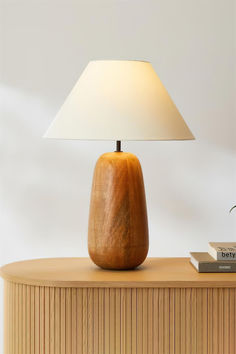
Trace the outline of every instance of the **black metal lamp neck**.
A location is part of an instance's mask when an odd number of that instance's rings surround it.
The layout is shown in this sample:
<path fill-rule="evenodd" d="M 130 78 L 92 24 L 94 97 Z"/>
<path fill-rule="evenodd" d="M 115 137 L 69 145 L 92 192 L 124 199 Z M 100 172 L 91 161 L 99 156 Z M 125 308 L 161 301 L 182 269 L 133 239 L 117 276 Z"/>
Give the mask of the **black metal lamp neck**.
<path fill-rule="evenodd" d="M 122 152 L 121 149 L 121 141 L 116 141 L 116 148 L 115 152 Z"/>

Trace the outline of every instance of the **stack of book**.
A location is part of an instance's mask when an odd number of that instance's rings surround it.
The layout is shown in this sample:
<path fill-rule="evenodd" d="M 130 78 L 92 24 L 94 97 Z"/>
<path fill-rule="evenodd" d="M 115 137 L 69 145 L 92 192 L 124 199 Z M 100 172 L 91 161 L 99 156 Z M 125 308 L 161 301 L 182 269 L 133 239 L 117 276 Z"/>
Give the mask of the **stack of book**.
<path fill-rule="evenodd" d="M 199 273 L 200 272 L 206 273 L 210 272 L 221 273 L 236 272 L 236 243 L 228 242 L 209 242 L 209 248 L 208 252 L 190 252 L 191 257 L 190 260 L 191 263 Z"/>

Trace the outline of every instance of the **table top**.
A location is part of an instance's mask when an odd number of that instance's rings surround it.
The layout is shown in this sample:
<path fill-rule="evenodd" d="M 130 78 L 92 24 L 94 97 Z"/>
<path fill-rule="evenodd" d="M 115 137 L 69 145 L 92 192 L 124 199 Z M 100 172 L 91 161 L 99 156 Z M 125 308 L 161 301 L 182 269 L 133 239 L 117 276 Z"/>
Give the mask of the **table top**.
<path fill-rule="evenodd" d="M 0 268 L 0 275 L 6 280 L 18 283 L 38 286 L 59 287 L 73 287 L 77 288 L 82 287 L 114 287 L 123 288 L 152 287 L 156 288 L 161 287 L 175 287 L 179 288 L 198 287 L 236 287 L 236 273 L 198 273 L 190 263 L 189 258 L 147 258 L 145 262 L 138 268 L 134 270 L 124 271 L 113 271 L 101 269 L 94 265 L 89 258 L 50 258 L 48 259 L 37 259 L 17 262 L 6 265 Z"/>

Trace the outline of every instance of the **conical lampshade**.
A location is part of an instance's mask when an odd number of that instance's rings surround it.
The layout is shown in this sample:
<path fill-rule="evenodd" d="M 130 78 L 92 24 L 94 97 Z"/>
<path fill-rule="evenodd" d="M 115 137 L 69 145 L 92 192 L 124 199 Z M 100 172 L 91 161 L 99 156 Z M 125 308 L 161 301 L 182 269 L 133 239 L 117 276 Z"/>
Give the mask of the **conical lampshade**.
<path fill-rule="evenodd" d="M 195 139 L 172 100 L 149 62 L 139 61 L 100 60 L 98 61 L 91 61 L 87 66 L 47 131 L 44 137 L 53 138 L 91 140 L 188 140 Z"/>

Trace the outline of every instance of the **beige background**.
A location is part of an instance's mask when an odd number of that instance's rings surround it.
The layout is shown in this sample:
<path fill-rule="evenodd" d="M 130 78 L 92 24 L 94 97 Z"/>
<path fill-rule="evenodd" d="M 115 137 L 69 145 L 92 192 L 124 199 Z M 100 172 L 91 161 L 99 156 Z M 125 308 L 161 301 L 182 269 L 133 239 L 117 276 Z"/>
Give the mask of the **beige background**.
<path fill-rule="evenodd" d="M 48 141 L 41 138 L 59 108 L 89 60 L 94 59 L 142 59 L 151 61 L 154 67 L 197 139 L 195 142 L 128 142 L 123 144 L 123 149 L 136 154 L 141 161 L 145 178 L 150 230 L 150 256 L 187 256 L 190 250 L 200 251 L 206 249 L 208 241 L 236 240 L 235 215 L 229 215 L 228 210 L 236 200 L 235 175 L 235 79 L 235 12 L 233 0 L 128 0 L 89 0 L 85 1 L 57 0 L 2 0 L 0 10 L 1 34 L 1 136 L 0 159 L 1 176 L 0 219 L 0 264 L 26 258 L 87 255 L 86 233 L 90 190 L 94 165 L 99 155 L 114 148 L 113 142 Z"/>

